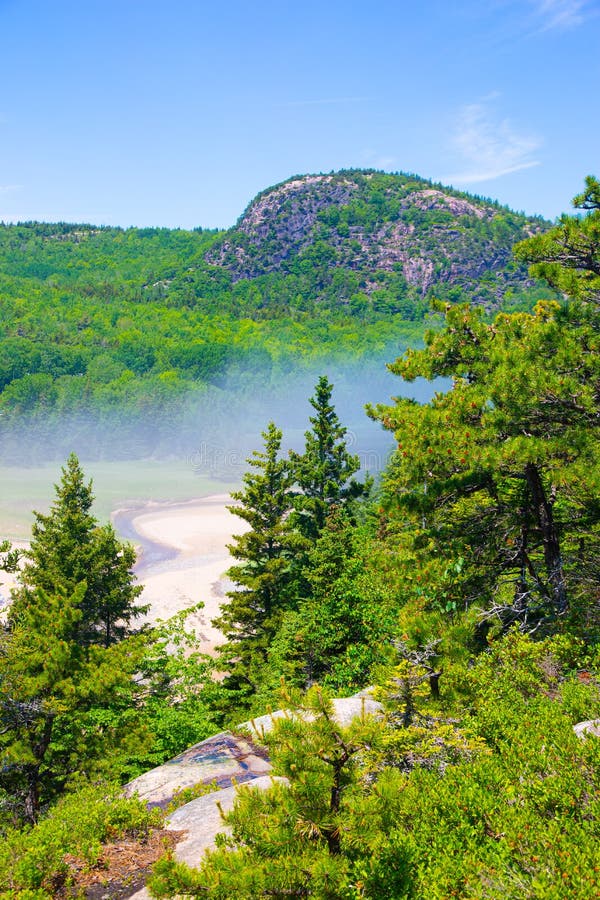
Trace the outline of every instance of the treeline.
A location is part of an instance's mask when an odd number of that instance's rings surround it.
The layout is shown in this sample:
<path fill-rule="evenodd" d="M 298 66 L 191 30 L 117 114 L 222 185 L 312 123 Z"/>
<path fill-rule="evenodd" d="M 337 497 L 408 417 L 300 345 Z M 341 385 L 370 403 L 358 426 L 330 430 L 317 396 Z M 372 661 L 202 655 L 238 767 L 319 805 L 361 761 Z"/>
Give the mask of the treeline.
<path fill-rule="evenodd" d="M 225 390 L 230 398 L 240 389 L 276 394 L 290 375 L 313 370 L 327 358 L 330 365 L 343 365 L 350 370 L 370 365 L 374 371 L 401 346 L 421 340 L 423 327 L 382 319 L 366 328 L 341 318 L 312 320 L 308 315 L 298 321 L 284 318 L 258 321 L 248 318 L 203 314 L 191 309 L 168 309 L 157 303 L 141 303 L 118 296 L 109 299 L 75 296 L 54 290 L 23 302 L 6 292 L 0 298 L 0 309 L 5 335 L 0 347 L 0 451 L 5 460 L 12 460 L 14 444 L 39 445 L 42 439 L 50 453 L 64 455 L 64 444 L 45 437 L 45 431 L 65 437 L 65 423 L 72 422 L 69 432 L 76 437 L 81 434 L 86 456 L 105 455 L 101 439 L 108 423 L 113 433 L 113 454 L 136 456 L 135 438 L 150 422 L 155 440 L 143 446 L 143 455 L 160 452 L 165 437 L 180 442 L 169 450 L 176 453 L 198 442 L 198 416 L 189 411 L 208 405 L 218 404 L 218 392 Z M 23 442 L 20 435 L 29 433 L 30 439 Z"/>

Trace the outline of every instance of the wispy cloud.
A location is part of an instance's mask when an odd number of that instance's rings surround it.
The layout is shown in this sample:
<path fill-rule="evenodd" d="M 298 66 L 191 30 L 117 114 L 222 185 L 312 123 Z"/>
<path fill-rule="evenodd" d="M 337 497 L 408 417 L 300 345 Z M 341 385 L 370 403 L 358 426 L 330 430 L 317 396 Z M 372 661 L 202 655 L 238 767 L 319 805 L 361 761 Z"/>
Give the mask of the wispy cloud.
<path fill-rule="evenodd" d="M 455 132 L 450 142 L 463 162 L 463 170 L 449 175 L 443 176 L 442 180 L 455 184 L 472 184 L 496 179 L 521 170 L 531 168 L 540 164 L 534 155 L 541 145 L 541 141 L 535 136 L 517 132 L 509 119 L 495 119 L 486 101 L 463 106 L 458 115 Z"/>
<path fill-rule="evenodd" d="M 10 184 L 6 185 L 0 185 L 0 194 L 3 194 L 17 192 L 22 189 L 22 185 L 16 184 Z"/>
<path fill-rule="evenodd" d="M 535 11 L 541 23 L 542 30 L 561 29 L 567 29 L 579 26 L 585 21 L 586 15 L 590 10 L 588 0 L 533 0 Z"/>
<path fill-rule="evenodd" d="M 394 156 L 384 154 L 372 149 L 367 149 L 362 152 L 362 162 L 366 167 L 384 170 L 392 168 L 397 162 L 397 158 Z"/>

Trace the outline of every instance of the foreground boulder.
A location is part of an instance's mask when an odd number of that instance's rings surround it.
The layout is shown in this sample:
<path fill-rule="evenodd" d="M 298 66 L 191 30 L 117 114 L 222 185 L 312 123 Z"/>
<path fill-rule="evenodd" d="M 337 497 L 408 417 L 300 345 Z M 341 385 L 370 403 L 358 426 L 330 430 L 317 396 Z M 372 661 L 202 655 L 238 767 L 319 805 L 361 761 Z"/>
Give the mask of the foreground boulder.
<path fill-rule="evenodd" d="M 273 726 L 275 720 L 290 713 L 280 710 L 241 724 L 233 731 L 225 731 L 193 746 L 172 760 L 140 776 L 126 786 L 125 792 L 130 796 L 136 794 L 150 806 L 165 809 L 181 790 L 206 784 L 209 792 L 181 806 L 167 817 L 165 828 L 181 835 L 175 847 L 174 854 L 177 860 L 195 866 L 206 849 L 214 848 L 216 835 L 227 831 L 221 815 L 233 809 L 237 784 L 247 784 L 253 788 L 268 789 L 276 778 L 270 774 L 271 766 L 266 748 L 260 744 L 264 736 Z M 381 704 L 376 701 L 365 691 L 348 698 L 333 699 L 335 720 L 342 726 L 348 725 L 356 718 L 364 714 L 379 714 L 382 710 Z M 150 900 L 150 893 L 144 888 L 131 896 L 130 900 Z"/>
<path fill-rule="evenodd" d="M 600 719 L 583 721 L 573 726 L 574 733 L 580 738 L 584 738 L 591 734 L 600 738 Z"/>

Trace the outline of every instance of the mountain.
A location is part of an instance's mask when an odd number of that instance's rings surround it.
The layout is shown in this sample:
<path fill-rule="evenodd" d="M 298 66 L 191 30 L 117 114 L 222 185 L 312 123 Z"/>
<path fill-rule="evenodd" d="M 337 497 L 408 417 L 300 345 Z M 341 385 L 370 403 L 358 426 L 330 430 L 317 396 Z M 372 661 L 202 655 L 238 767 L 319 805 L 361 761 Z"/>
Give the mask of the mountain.
<path fill-rule="evenodd" d="M 525 266 L 514 263 L 511 254 L 513 244 L 548 227 L 544 220 L 519 214 L 490 201 L 448 189 L 412 175 L 351 170 L 336 173 L 294 177 L 261 193 L 252 201 L 234 228 L 219 237 L 204 258 L 211 264 L 227 271 L 234 283 L 274 275 L 297 278 L 311 283 L 314 293 L 330 305 L 332 288 L 338 284 L 337 301 L 352 308 L 383 307 L 382 311 L 406 313 L 406 298 L 421 307 L 423 298 L 436 294 L 451 301 L 467 299 L 492 309 L 533 286 Z"/>
<path fill-rule="evenodd" d="M 100 228 L 93 225 L 28 223 L 0 227 L 0 459 L 20 460 L 54 452 L 61 458 L 74 448 L 84 457 L 170 455 L 207 439 L 222 441 L 223 431 L 266 422 L 262 409 L 251 412 L 251 401 L 262 397 L 286 399 L 290 372 L 311 384 L 315 373 L 351 372 L 372 383 L 388 361 L 422 340 L 433 298 L 450 304 L 468 300 L 490 311 L 532 309 L 537 299 L 554 296 L 548 287 L 529 279 L 525 266 L 511 259 L 513 243 L 548 226 L 543 220 L 523 216 L 491 202 L 446 189 L 412 175 L 348 171 L 297 177 L 262 192 L 250 204 L 234 228 L 227 231 Z"/>

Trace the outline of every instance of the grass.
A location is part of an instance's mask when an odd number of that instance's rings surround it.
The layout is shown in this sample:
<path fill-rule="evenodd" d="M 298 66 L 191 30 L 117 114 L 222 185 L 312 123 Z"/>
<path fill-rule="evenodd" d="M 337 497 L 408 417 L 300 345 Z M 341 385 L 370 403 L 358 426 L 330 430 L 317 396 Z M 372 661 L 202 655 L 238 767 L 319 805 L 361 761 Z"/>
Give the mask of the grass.
<path fill-rule="evenodd" d="M 162 461 L 154 460 L 82 463 L 86 475 L 92 479 L 96 500 L 93 511 L 101 523 L 107 521 L 115 509 L 148 501 L 183 501 L 216 493 L 227 493 L 236 487 L 235 483 L 199 475 L 189 461 L 179 460 Z M 47 511 L 54 497 L 54 486 L 61 478 L 61 464 L 53 463 L 33 468 L 0 466 L 0 537 L 15 540 L 27 540 L 30 534 L 34 509 L 41 512 Z"/>

